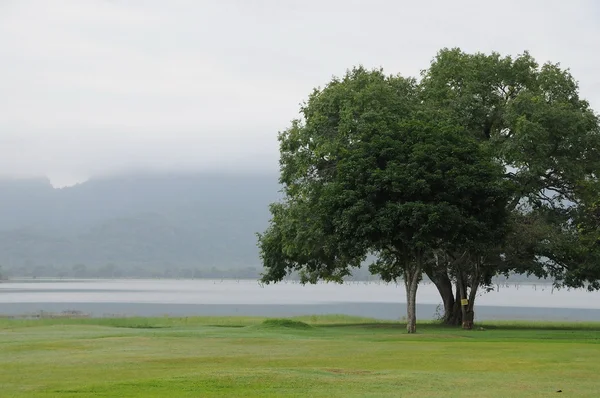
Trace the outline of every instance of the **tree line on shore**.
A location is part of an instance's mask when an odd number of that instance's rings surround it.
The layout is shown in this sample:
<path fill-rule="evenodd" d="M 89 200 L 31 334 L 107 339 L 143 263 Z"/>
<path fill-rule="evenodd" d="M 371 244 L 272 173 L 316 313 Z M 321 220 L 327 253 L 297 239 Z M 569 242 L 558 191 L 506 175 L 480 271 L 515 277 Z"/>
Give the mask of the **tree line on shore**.
<path fill-rule="evenodd" d="M 117 264 L 110 263 L 102 266 L 91 266 L 84 264 L 76 264 L 72 266 L 41 266 L 8 268 L 0 266 L 0 280 L 7 281 L 11 279 L 128 279 L 218 279 L 255 281 L 261 278 L 262 268 L 255 266 L 251 266 L 239 268 L 169 266 L 164 268 L 140 267 L 122 267 Z M 500 286 L 523 283 L 534 284 L 546 284 L 550 281 L 532 276 L 511 273 L 510 275 L 498 275 L 491 280 L 498 290 Z M 379 283 L 383 282 L 379 275 L 370 273 L 367 267 L 354 271 L 344 278 L 344 282 L 370 282 Z M 287 275 L 285 279 L 292 282 L 301 282 L 303 276 L 299 273 L 295 272 Z M 424 275 L 424 282 L 431 282 L 428 277 Z"/>
<path fill-rule="evenodd" d="M 555 63 L 540 64 L 527 52 L 515 57 L 480 53 L 468 54 L 457 48 L 440 50 L 420 78 L 386 75 L 383 70 L 354 67 L 341 78 L 333 78 L 324 88 L 315 88 L 301 108 L 301 116 L 279 134 L 280 154 L 280 176 L 284 197 L 270 206 L 271 220 L 267 229 L 257 237 L 264 270 L 262 282 L 277 283 L 291 273 L 299 273 L 304 284 L 323 280 L 340 282 L 372 257 L 367 269 L 385 281 L 403 281 L 407 292 L 408 333 L 416 332 L 416 291 L 424 274 L 435 284 L 444 305 L 444 322 L 469 328 L 473 326 L 475 298 L 479 289 L 488 287 L 498 275 L 519 274 L 550 278 L 556 286 L 600 289 L 600 206 L 599 199 L 600 143 L 599 118 L 586 100 L 580 97 L 578 84 L 568 70 Z"/>

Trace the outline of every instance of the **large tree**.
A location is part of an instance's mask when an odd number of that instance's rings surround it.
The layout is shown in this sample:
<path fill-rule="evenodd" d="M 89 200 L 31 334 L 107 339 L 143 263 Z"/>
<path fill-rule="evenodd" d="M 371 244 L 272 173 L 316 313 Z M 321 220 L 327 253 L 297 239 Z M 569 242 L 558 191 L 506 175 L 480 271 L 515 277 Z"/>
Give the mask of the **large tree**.
<path fill-rule="evenodd" d="M 586 101 L 579 96 L 577 83 L 568 71 L 555 64 L 548 63 L 541 66 L 527 53 L 514 58 L 497 54 L 467 54 L 458 49 L 445 49 L 439 52 L 428 69 L 423 72 L 420 90 L 423 102 L 434 108 L 445 112 L 470 135 L 491 151 L 506 167 L 506 176 L 512 183 L 511 199 L 505 204 L 511 215 L 511 228 L 507 238 L 487 247 L 482 256 L 468 257 L 462 262 L 446 261 L 446 267 L 426 267 L 427 274 L 436 285 L 444 303 L 446 323 L 459 323 L 465 314 L 459 303 L 463 290 L 471 288 L 471 298 L 479 285 L 489 285 L 492 276 L 500 272 L 520 272 L 552 277 L 559 286 L 596 286 L 599 264 L 593 261 L 595 246 L 584 244 L 585 238 L 578 236 L 583 232 L 573 227 L 583 201 L 597 190 L 600 161 L 600 130 L 597 116 Z M 468 310 L 472 322 L 474 300 L 470 300 Z M 456 257 L 459 253 L 447 253 L 444 259 Z"/>
<path fill-rule="evenodd" d="M 486 245 L 503 237 L 506 214 L 506 192 L 501 165 L 493 160 L 491 153 L 482 146 L 446 113 L 424 106 L 414 81 L 397 76 L 385 76 L 382 72 L 355 68 L 341 80 L 335 79 L 323 89 L 314 91 L 302 109 L 302 119 L 294 121 L 289 129 L 280 134 L 281 176 L 285 199 L 271 206 L 272 218 L 269 228 L 258 239 L 265 270 L 263 282 L 277 282 L 291 272 L 300 271 L 304 282 L 315 282 L 320 279 L 340 281 L 363 263 L 369 253 L 377 259 L 370 269 L 388 281 L 403 277 L 407 295 L 408 333 L 416 331 L 416 292 L 424 268 L 436 253 L 465 252 L 469 256 L 480 256 Z"/>

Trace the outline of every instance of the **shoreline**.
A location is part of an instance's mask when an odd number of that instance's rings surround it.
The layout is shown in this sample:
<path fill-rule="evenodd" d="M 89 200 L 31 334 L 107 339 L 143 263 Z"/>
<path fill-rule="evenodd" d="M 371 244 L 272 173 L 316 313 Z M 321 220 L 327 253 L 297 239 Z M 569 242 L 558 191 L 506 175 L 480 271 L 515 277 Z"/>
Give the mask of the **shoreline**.
<path fill-rule="evenodd" d="M 33 317 L 40 313 L 55 314 L 83 314 L 91 318 L 132 317 L 160 317 L 164 316 L 175 317 L 229 317 L 233 316 L 256 317 L 274 317 L 325 316 L 333 314 L 368 318 L 385 321 L 400 321 L 406 314 L 406 306 L 402 303 L 388 303 L 384 302 L 305 304 L 197 304 L 141 303 L 47 303 L 2 303 L 0 317 Z M 502 307 L 481 305 L 476 307 L 476 322 L 487 321 L 536 321 L 581 322 L 600 321 L 600 309 L 551 308 L 535 307 Z M 419 320 L 428 321 L 439 319 L 440 306 L 432 304 L 417 304 L 417 315 Z"/>

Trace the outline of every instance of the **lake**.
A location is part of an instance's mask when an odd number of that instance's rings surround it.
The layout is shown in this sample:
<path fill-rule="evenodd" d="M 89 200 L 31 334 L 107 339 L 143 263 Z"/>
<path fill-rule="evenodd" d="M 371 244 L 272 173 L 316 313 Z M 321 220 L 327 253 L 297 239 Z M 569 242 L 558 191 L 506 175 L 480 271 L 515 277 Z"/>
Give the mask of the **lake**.
<path fill-rule="evenodd" d="M 92 316 L 230 316 L 265 316 L 282 317 L 302 315 L 344 314 L 396 321 L 406 315 L 404 286 L 372 282 L 352 282 L 341 285 L 329 283 L 303 286 L 292 282 L 263 286 L 256 281 L 214 280 L 21 280 L 0 282 L 0 315 L 25 315 L 46 312 L 81 311 Z M 600 292 L 588 292 L 584 290 L 557 290 L 546 284 L 512 284 L 496 286 L 497 291 L 480 293 L 477 299 L 476 316 L 477 320 L 545 320 L 600 321 Z M 419 286 L 417 312 L 419 319 L 434 319 L 441 301 L 434 284 L 424 283 Z"/>

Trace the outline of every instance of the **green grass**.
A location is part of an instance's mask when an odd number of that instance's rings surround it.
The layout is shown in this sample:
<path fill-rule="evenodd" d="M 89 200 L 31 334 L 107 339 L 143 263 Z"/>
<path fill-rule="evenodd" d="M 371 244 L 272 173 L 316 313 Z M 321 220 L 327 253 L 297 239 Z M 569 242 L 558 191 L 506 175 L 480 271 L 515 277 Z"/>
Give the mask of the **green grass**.
<path fill-rule="evenodd" d="M 598 397 L 600 390 L 600 323 L 563 324 L 553 323 L 498 322 L 477 325 L 476 330 L 466 331 L 430 323 L 419 324 L 417 335 L 407 335 L 402 324 L 338 316 L 287 319 L 235 318 L 151 318 L 0 320 L 0 397 L 251 397 L 309 396 L 319 397 L 546 397 L 561 389 L 566 397 Z"/>

